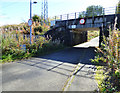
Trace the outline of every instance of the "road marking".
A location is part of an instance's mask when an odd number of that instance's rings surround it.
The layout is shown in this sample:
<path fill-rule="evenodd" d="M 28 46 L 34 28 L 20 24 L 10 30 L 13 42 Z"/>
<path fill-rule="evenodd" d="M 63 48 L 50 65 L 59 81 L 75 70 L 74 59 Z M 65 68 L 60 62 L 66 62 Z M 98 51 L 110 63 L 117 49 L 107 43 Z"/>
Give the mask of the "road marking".
<path fill-rule="evenodd" d="M 79 71 L 86 65 L 84 63 L 83 65 L 80 63 L 78 63 L 77 67 L 76 67 L 68 79 L 63 88 L 62 91 L 67 91 L 67 90 L 70 86 L 73 81 L 73 80 L 75 76 L 78 72 Z M 81 65 L 82 65 L 82 66 L 81 67 Z"/>
<path fill-rule="evenodd" d="M 78 64 L 71 74 L 68 78 L 62 90 L 63 92 L 68 90 L 68 89 L 72 83 L 75 76 L 84 66 L 85 68 L 85 64 L 78 63 Z M 83 58 L 84 58 L 87 51 L 85 50 L 84 50 L 82 55 L 80 57 L 79 62 L 82 62 Z"/>
<path fill-rule="evenodd" d="M 77 65 L 69 77 L 68 77 L 67 81 L 65 83 L 63 88 L 62 91 L 67 91 L 67 89 L 68 89 L 73 81 L 73 79 L 74 79 L 75 75 L 77 74 L 78 70 L 80 71 L 85 66 L 84 64 L 83 65 L 80 63 L 77 64 Z M 83 51 L 83 54 L 80 56 L 79 62 L 81 62 L 84 57 L 86 53 L 86 50 Z M 80 68 L 80 65 L 82 65 L 82 67 Z M 79 69 L 80 68 L 80 69 Z"/>

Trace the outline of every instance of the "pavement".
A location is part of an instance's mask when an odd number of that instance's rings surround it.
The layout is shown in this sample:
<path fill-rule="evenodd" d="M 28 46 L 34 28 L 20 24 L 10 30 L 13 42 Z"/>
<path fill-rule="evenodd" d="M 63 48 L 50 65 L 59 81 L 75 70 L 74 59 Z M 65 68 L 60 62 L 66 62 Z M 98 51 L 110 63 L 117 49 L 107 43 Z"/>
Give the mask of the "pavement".
<path fill-rule="evenodd" d="M 91 58 L 94 58 L 95 52 L 94 53 L 95 48 L 93 46 L 93 41 L 96 42 L 98 41 L 98 38 L 96 38 L 92 40 L 88 43 L 91 44 L 92 42 L 92 46 L 87 44 L 88 46 L 89 47 L 85 47 L 82 45 L 86 45 L 85 43 L 74 47 L 65 49 L 58 52 L 54 53 L 41 57 L 32 58 L 27 60 L 20 61 L 2 64 L 2 91 L 95 91 L 93 90 L 97 89 L 97 85 L 94 79 L 95 70 L 96 68 L 90 61 Z M 95 46 L 97 46 L 97 43 L 95 43 Z"/>
<path fill-rule="evenodd" d="M 96 66 L 92 63 L 91 63 L 90 59 L 93 59 L 95 55 L 94 53 L 95 47 L 98 47 L 99 45 L 99 37 L 97 37 L 93 39 L 88 42 L 85 42 L 85 43 L 74 46 L 74 47 L 78 48 L 77 47 L 81 48 L 79 47 L 83 47 L 87 49 L 84 53 L 85 56 L 79 59 L 79 63 L 77 67 L 76 66 L 76 71 L 74 71 L 69 79 L 69 81 L 67 85 L 67 87 L 65 87 L 64 91 L 85 91 L 89 93 L 90 91 L 94 91 L 97 90 L 98 92 L 98 85 L 95 79 L 94 80 L 94 76 L 96 71 Z"/>
<path fill-rule="evenodd" d="M 75 47 L 82 47 L 86 48 L 91 47 L 98 47 L 99 45 L 99 37 L 97 37 L 93 39 L 88 42 L 85 42 L 85 43 L 74 46 Z"/>
<path fill-rule="evenodd" d="M 64 91 L 93 91 L 98 90 L 96 81 L 94 80 L 94 76 L 96 68 L 95 66 L 91 65 L 79 64 L 80 66 L 77 72 L 74 73 L 70 79 L 70 80 L 67 87 Z"/>

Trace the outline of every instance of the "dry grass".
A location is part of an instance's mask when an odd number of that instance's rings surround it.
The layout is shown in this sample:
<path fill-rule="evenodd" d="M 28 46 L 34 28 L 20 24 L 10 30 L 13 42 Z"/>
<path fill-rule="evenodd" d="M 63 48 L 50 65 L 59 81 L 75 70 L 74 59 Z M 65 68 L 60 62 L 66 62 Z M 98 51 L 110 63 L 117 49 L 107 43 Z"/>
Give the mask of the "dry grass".
<path fill-rule="evenodd" d="M 94 38 L 99 36 L 99 31 L 88 31 L 88 41 Z"/>

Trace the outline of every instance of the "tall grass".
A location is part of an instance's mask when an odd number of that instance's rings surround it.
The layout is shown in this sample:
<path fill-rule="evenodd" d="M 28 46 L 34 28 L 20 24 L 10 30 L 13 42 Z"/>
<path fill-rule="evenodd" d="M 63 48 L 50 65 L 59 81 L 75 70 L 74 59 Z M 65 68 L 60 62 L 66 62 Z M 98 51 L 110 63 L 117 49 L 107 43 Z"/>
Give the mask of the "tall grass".
<path fill-rule="evenodd" d="M 106 73 L 110 72 L 109 73 L 106 78 L 101 84 L 100 86 L 101 92 L 105 92 L 104 93 L 108 92 L 112 93 L 113 92 L 120 91 L 120 31 L 118 30 L 113 30 L 111 31 L 110 29 L 109 33 L 109 37 L 107 37 L 103 36 L 103 40 L 102 47 L 100 48 L 98 48 L 98 53 L 94 60 L 91 61 L 98 62 L 105 62 L 106 66 L 106 67 L 103 68 L 107 68 L 107 69 Z"/>
<path fill-rule="evenodd" d="M 30 31 L 29 33 L 30 29 L 28 25 L 26 24 L 28 23 L 22 23 L 18 25 L 7 25 L 0 27 L 1 33 L 0 37 L 1 39 L 1 48 L 2 52 L 0 57 L 3 58 L 0 61 L 5 62 L 9 62 L 14 61 L 20 59 L 28 58 L 32 56 L 36 56 L 43 55 L 47 53 L 55 51 L 64 47 L 63 45 L 59 43 L 60 44 L 50 41 L 52 40 L 45 40 L 47 39 L 42 36 L 43 34 L 44 36 L 45 32 L 49 30 L 49 26 L 45 24 L 41 25 L 40 22 L 36 21 L 34 21 L 32 27 L 32 44 L 30 44 L 30 39 L 25 36 L 23 40 L 23 34 L 25 35 L 29 35 Z M 34 38 L 36 34 L 37 35 L 40 36 L 36 39 Z M 25 48 L 21 47 L 24 45 L 27 47 Z"/>
<path fill-rule="evenodd" d="M 44 55 L 44 54 L 60 49 L 58 48 L 63 48 L 62 44 L 53 43 L 51 40 L 47 40 L 43 37 L 41 37 L 37 38 L 34 42 L 33 40 L 31 45 L 30 43 L 30 39 L 26 37 L 25 38 L 24 40 L 23 38 L 23 34 L 19 33 L 21 32 L 11 31 L 13 32 L 4 32 L 4 33 L 6 37 L 5 38 L 3 34 L 2 37 L 2 41 L 1 45 L 2 53 L 2 62 L 9 62 L 14 61 L 20 59 L 28 58 L 34 56 Z M 22 45 L 25 45 L 26 47 L 27 48 L 23 49 Z M 16 38 L 16 34 L 17 36 L 19 38 Z"/>

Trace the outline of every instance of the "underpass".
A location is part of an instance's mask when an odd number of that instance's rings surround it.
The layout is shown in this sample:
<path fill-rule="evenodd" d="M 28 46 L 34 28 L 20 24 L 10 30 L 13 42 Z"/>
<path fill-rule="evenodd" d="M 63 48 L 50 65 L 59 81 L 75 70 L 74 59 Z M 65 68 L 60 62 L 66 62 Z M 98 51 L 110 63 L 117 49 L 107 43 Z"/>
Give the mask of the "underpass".
<path fill-rule="evenodd" d="M 33 58 L 26 60 L 18 61 L 16 62 L 6 63 L 2 65 L 2 91 L 61 91 L 65 89 L 65 91 L 92 91 L 96 89 L 98 87 L 97 86 L 94 80 L 94 73 L 96 68 L 95 67 L 90 61 L 91 58 L 94 58 L 95 54 L 94 49 L 95 51 L 95 47 L 94 46 L 99 46 L 92 43 L 94 42 L 92 41 L 97 42 L 98 40 L 97 38 L 92 40 L 89 43 L 87 42 L 77 46 L 65 49 L 45 56 Z M 71 78 L 73 82 L 72 82 L 67 79 Z M 67 87 L 70 83 L 71 86 Z M 86 46 L 86 43 L 88 47 L 83 47 Z M 93 46 L 91 47 L 91 42 Z M 76 69 L 76 68 L 78 68 L 77 72 Z M 89 86 L 87 89 L 86 86 Z M 79 63 L 79 68 L 78 66 Z M 87 82 L 82 82 L 85 81 Z M 89 45 L 90 43 L 90 47 Z"/>
<path fill-rule="evenodd" d="M 60 42 L 61 43 L 68 46 L 72 46 L 86 42 L 87 42 L 87 39 L 88 31 L 98 31 L 99 33 L 99 47 L 101 47 L 101 44 L 103 40 L 103 36 L 108 37 L 109 37 L 109 29 L 113 30 L 114 28 L 119 29 L 119 25 L 120 21 L 119 22 L 120 14 L 117 14 L 113 13 L 115 14 L 104 15 L 104 14 L 96 16 L 86 17 L 87 16 L 83 17 L 80 17 L 76 18 L 76 12 L 75 15 L 74 19 L 69 19 L 69 17 L 66 19 L 62 19 L 62 17 L 58 20 L 54 20 L 54 23 L 56 24 L 51 25 L 51 29 L 45 33 L 45 37 L 47 38 L 51 38 L 53 40 L 51 41 L 59 40 Z M 69 15 L 68 13 L 67 15 Z"/>

